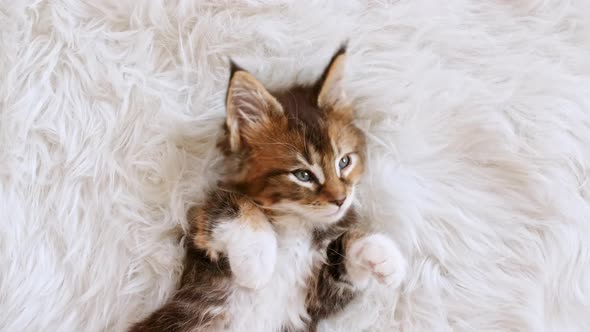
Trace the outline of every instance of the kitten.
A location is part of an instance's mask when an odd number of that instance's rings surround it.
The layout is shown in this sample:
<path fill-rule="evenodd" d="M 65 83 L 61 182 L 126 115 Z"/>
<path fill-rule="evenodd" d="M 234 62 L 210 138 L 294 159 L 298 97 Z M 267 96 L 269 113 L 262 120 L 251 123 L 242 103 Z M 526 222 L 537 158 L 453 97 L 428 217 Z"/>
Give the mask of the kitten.
<path fill-rule="evenodd" d="M 368 233 L 351 207 L 355 188 L 364 170 L 365 137 L 353 123 L 353 109 L 347 102 L 342 86 L 345 55 L 344 46 L 335 55 L 317 84 L 307 87 L 301 86 L 275 93 L 269 92 L 249 73 L 232 64 L 226 100 L 227 113 L 224 135 L 218 144 L 225 157 L 226 173 L 215 191 L 210 192 L 203 205 L 189 209 L 188 220 L 191 226 L 181 286 L 170 302 L 141 322 L 131 327 L 132 331 L 315 331 L 319 321 L 341 311 L 373 278 L 383 284 L 399 286 L 405 274 L 405 261 L 394 243 L 382 234 Z"/>

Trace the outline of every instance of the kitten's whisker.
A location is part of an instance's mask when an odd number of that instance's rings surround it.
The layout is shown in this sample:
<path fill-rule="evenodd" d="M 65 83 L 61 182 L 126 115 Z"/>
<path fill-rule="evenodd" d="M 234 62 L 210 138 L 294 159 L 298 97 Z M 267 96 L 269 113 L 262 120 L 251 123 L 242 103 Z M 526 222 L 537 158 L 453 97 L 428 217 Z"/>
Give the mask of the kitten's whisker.
<path fill-rule="evenodd" d="M 333 249 L 330 248 L 329 251 L 343 258 L 346 258 L 346 256 Z"/>

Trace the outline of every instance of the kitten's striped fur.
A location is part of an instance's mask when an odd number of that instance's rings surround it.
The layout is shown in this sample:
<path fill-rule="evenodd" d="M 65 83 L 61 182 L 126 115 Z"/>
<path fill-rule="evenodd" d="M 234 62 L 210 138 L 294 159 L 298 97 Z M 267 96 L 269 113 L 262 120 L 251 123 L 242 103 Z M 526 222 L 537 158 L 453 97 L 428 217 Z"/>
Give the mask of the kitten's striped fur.
<path fill-rule="evenodd" d="M 380 235 L 369 235 L 359 222 L 351 206 L 354 189 L 364 171 L 365 137 L 353 123 L 353 110 L 346 100 L 342 87 L 345 51 L 342 47 L 332 59 L 325 72 L 315 85 L 306 87 L 300 86 L 274 93 L 267 91 L 251 74 L 233 65 L 227 95 L 227 116 L 224 135 L 218 146 L 225 156 L 225 174 L 217 189 L 211 192 L 203 204 L 189 210 L 188 217 L 191 227 L 184 272 L 179 290 L 170 302 L 143 321 L 133 326 L 131 331 L 315 331 L 318 321 L 342 310 L 366 284 L 371 275 L 385 283 L 400 282 L 404 271 L 403 261 L 393 242 Z"/>

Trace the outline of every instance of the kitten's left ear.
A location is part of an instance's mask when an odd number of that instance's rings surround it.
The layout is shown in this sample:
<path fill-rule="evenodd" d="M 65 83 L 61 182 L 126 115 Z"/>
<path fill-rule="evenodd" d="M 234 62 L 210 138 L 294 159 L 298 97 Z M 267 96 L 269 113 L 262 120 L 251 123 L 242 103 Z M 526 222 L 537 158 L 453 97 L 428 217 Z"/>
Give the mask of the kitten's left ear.
<path fill-rule="evenodd" d="M 230 78 L 226 98 L 226 124 L 229 134 L 229 144 L 231 151 L 235 152 L 252 142 L 261 129 L 271 127 L 277 124 L 277 119 L 282 119 L 283 112 L 280 104 L 253 75 L 230 62 Z"/>
<path fill-rule="evenodd" d="M 344 43 L 331 59 L 330 63 L 323 74 L 319 82 L 320 86 L 318 98 L 318 106 L 323 109 L 344 110 L 350 111 L 350 109 L 344 89 L 343 85 L 346 59 L 346 46 Z"/>

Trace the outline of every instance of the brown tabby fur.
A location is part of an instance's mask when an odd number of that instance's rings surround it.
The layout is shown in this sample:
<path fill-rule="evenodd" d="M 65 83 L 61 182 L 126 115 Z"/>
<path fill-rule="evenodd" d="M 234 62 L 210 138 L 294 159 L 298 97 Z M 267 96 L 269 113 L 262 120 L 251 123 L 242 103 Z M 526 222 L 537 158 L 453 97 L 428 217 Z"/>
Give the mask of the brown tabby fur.
<path fill-rule="evenodd" d="M 288 202 L 314 209 L 329 205 L 349 194 L 352 187 L 358 182 L 363 171 L 365 144 L 363 133 L 353 124 L 353 112 L 340 90 L 345 51 L 343 47 L 333 58 L 325 72 L 316 84 L 311 86 L 297 86 L 285 91 L 274 93 L 267 92 L 251 75 L 232 64 L 227 100 L 227 120 L 224 126 L 225 132 L 218 145 L 225 157 L 225 174 L 217 189 L 210 192 L 202 205 L 189 209 L 188 220 L 191 226 L 183 275 L 179 290 L 167 304 L 144 320 L 134 325 L 130 331 L 200 331 L 212 329 L 230 319 L 225 309 L 232 286 L 232 274 L 226 254 L 213 247 L 215 228 L 222 222 L 249 222 L 250 227 L 256 228 L 258 223 L 274 223 L 286 212 L 274 207 L 279 203 Z M 339 221 L 314 224 L 310 229 L 313 235 L 313 247 L 324 256 L 324 263 L 318 264 L 309 278 L 306 305 L 310 319 L 305 331 L 315 331 L 318 321 L 342 310 L 354 297 L 357 291 L 348 281 L 345 265 L 347 249 L 352 241 L 366 235 L 357 221 L 356 213 L 350 208 Z M 302 168 L 301 156 L 309 164 L 321 165 L 323 179 L 316 178 L 307 188 L 287 178 L 294 168 Z M 334 162 L 342 153 L 354 153 L 357 157 L 354 168 L 348 175 L 340 177 L 336 174 Z M 254 101 L 238 94 L 240 88 L 247 90 L 256 90 L 259 98 Z M 237 113 L 242 102 L 252 114 Z M 283 331 L 291 331 L 290 326 L 285 326 Z"/>

